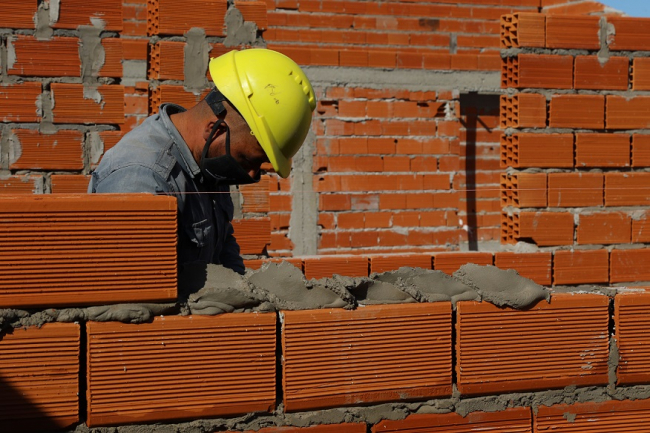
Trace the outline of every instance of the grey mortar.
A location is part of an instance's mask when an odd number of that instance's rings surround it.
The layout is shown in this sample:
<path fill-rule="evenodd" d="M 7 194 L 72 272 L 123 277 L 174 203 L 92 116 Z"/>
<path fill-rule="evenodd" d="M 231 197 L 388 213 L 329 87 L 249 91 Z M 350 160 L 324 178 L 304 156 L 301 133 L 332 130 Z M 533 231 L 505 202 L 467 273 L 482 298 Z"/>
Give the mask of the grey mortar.
<path fill-rule="evenodd" d="M 0 129 L 0 170 L 9 170 L 10 162 L 11 158 L 10 155 L 11 151 L 10 147 L 11 147 L 10 139 L 11 133 L 11 127 L 8 125 L 3 125 Z"/>
<path fill-rule="evenodd" d="M 233 219 L 241 219 L 243 216 L 243 207 L 242 209 L 243 202 L 243 198 L 238 186 L 232 185 L 230 188 L 230 195 L 233 203 L 234 209 Z"/>
<path fill-rule="evenodd" d="M 12 69 L 16 61 L 16 54 L 15 49 L 13 43 L 13 36 L 7 36 L 6 41 L 6 60 L 2 63 L 4 68 L 5 65 L 7 70 Z"/>
<path fill-rule="evenodd" d="M 3 141 L 5 141 L 5 132 L 7 136 L 8 148 L 8 162 L 9 166 L 15 163 L 22 155 L 22 147 L 19 138 L 9 130 L 5 130 L 3 134 Z"/>
<path fill-rule="evenodd" d="M 316 255 L 318 243 L 318 196 L 313 187 L 313 156 L 315 152 L 315 134 L 310 130 L 303 145 L 293 159 L 291 176 L 292 210 L 290 217 L 289 231 L 288 236 L 294 245 L 293 253 L 295 256 Z"/>
<path fill-rule="evenodd" d="M 597 55 L 598 60 L 603 64 L 608 60 L 610 56 L 609 45 L 608 40 L 610 35 L 610 31 L 615 31 L 613 25 L 607 23 L 607 20 L 605 16 L 601 17 L 599 22 L 600 26 L 598 33 L 599 38 L 600 42 L 600 49 Z"/>
<path fill-rule="evenodd" d="M 53 111 L 55 104 L 54 96 L 50 90 L 44 90 L 38 97 L 36 101 L 36 111 L 42 118 L 39 124 L 39 131 L 43 133 L 55 133 L 57 130 L 53 123 Z"/>
<path fill-rule="evenodd" d="M 465 264 L 453 276 L 477 291 L 482 299 L 501 307 L 509 307 L 519 309 L 528 307 L 542 300 L 550 301 L 550 292 L 530 279 L 520 276 L 514 269 L 503 270 L 493 266 L 481 266 L 474 264 Z"/>
<path fill-rule="evenodd" d="M 184 85 L 185 89 L 199 95 L 208 86 L 207 74 L 209 59 L 209 47 L 204 28 L 195 28 L 190 29 L 185 35 L 187 41 L 184 50 Z"/>
<path fill-rule="evenodd" d="M 618 366 L 620 361 L 620 355 L 617 342 L 615 335 L 610 335 L 610 344 L 608 362 L 608 386 L 611 392 L 616 389 L 617 375 Z"/>
<path fill-rule="evenodd" d="M 89 164 L 97 164 L 103 154 L 104 150 L 104 144 L 98 132 L 89 132 L 86 137 L 86 146 L 83 147 L 86 149 Z"/>
<path fill-rule="evenodd" d="M 56 12 L 56 20 L 58 20 L 58 1 L 55 1 L 56 5 L 56 9 L 50 10 L 52 2 L 39 1 L 38 8 L 34 16 L 35 30 L 34 36 L 40 40 L 47 40 L 51 38 L 53 34 L 53 30 L 51 27 L 52 23 L 52 13 Z"/>
<path fill-rule="evenodd" d="M 94 101 L 99 104 L 102 103 L 102 97 L 97 88 L 99 83 L 97 78 L 101 69 L 105 62 L 105 51 L 101 41 L 100 35 L 104 28 L 104 22 L 101 20 L 95 20 L 93 26 L 89 26 L 83 25 L 78 27 L 79 36 L 80 38 L 79 55 L 81 63 L 81 69 L 80 73 L 83 85 L 83 97 Z"/>
<path fill-rule="evenodd" d="M 257 25 L 253 22 L 244 21 L 242 14 L 235 6 L 230 6 L 225 16 L 226 36 L 223 43 L 227 47 L 234 47 L 242 45 L 254 45 L 257 38 Z"/>
<path fill-rule="evenodd" d="M 478 72 L 464 71 L 409 70 L 408 74 L 401 70 L 385 70 L 365 68 L 304 66 L 303 70 L 314 86 L 323 85 L 339 85 L 355 87 L 357 86 L 383 89 L 391 87 L 415 91 L 420 90 L 447 90 L 452 89 L 462 91 L 485 91 L 502 93 L 500 81 L 500 72 L 484 71 Z"/>
<path fill-rule="evenodd" d="M 123 76 L 121 82 L 124 86 L 135 86 L 137 82 L 143 81 L 147 81 L 147 60 L 123 60 Z"/>

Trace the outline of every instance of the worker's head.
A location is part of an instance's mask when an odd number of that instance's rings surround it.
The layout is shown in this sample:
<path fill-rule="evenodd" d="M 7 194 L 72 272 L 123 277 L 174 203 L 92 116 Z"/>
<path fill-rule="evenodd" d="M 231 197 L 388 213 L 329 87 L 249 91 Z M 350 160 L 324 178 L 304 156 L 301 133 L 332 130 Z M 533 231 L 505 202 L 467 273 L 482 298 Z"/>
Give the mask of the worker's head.
<path fill-rule="evenodd" d="M 204 100 L 218 119 L 212 126 L 213 132 L 206 142 L 200 163 L 204 176 L 219 176 L 232 178 L 228 183 L 249 183 L 259 176 L 259 165 L 268 160 L 283 179 L 289 175 L 292 158 L 303 144 L 309 129 L 316 102 L 312 87 L 307 77 L 297 64 L 283 54 L 267 49 L 249 49 L 241 51 L 232 51 L 210 61 L 209 70 L 216 87 Z M 219 151 L 216 158 L 209 158 L 211 142 L 221 128 L 225 128 L 225 155 Z M 237 141 L 236 151 L 230 146 L 231 134 L 233 141 Z M 233 160 L 240 165 L 229 171 Z M 247 154 L 234 154 L 241 151 Z M 244 145 L 240 147 L 240 139 Z"/>

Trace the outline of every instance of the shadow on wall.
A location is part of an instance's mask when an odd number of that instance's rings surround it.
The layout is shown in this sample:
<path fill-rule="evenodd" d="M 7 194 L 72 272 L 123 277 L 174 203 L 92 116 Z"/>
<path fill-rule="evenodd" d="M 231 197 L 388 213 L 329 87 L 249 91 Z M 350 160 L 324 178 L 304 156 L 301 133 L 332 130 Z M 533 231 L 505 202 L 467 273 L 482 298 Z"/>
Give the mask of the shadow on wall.
<path fill-rule="evenodd" d="M 44 391 L 34 387 L 19 386 L 14 382 L 21 381 L 30 381 L 29 377 L 16 378 L 0 377 L 0 432 L 32 432 L 55 431 L 70 427 L 78 422 L 78 413 L 63 415 L 63 412 L 56 407 L 57 396 L 52 394 L 49 398 L 49 410 L 36 400 L 43 398 L 32 395 L 26 395 L 24 391 L 36 394 Z M 0 363 L 11 363 L 11 356 L 3 353 L 1 355 Z M 39 365 L 33 367 L 38 370 Z"/>
<path fill-rule="evenodd" d="M 490 152 L 477 152 L 477 145 L 483 144 L 477 140 L 479 130 L 492 131 L 491 124 L 484 121 L 481 117 L 486 116 L 498 118 L 499 114 L 500 94 L 481 94 L 477 92 L 468 92 L 460 95 L 461 123 L 465 130 L 465 181 L 464 192 L 466 215 L 466 221 L 468 237 L 468 250 L 477 252 L 479 239 L 478 232 L 479 227 L 477 215 L 480 211 L 477 205 L 477 189 L 487 186 L 477 183 L 477 160 L 483 158 L 490 158 Z M 498 145 L 496 148 L 498 153 Z"/>

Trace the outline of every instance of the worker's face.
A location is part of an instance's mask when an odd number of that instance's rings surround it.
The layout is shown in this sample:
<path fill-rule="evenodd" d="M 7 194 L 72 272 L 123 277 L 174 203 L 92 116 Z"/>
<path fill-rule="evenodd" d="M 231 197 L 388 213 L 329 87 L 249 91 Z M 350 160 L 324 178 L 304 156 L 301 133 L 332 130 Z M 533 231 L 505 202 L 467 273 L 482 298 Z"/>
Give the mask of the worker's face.
<path fill-rule="evenodd" d="M 230 131 L 230 154 L 245 172 L 246 171 L 253 180 L 258 177 L 261 165 L 269 160 L 261 146 L 244 120 L 236 113 L 232 113 L 238 117 L 228 115 L 227 120 Z M 227 154 L 226 147 L 226 133 L 224 127 L 213 141 L 208 156 L 211 157 L 219 157 Z"/>

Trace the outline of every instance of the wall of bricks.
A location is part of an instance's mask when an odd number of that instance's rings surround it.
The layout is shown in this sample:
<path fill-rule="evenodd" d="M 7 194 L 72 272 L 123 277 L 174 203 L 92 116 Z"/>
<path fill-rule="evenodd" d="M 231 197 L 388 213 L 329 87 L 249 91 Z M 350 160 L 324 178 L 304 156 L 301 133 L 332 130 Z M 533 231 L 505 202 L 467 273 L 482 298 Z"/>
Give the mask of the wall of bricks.
<path fill-rule="evenodd" d="M 623 266 L 622 257 L 635 257 L 635 266 L 644 267 L 645 250 L 638 250 L 631 254 L 627 249 L 630 244 L 643 244 L 647 206 L 647 163 L 644 159 L 644 145 L 648 136 L 645 102 L 645 59 L 636 52 L 643 49 L 647 31 L 639 25 L 647 20 L 618 17 L 560 16 L 533 14 L 513 14 L 502 17 L 502 41 L 504 48 L 502 84 L 508 93 L 501 96 L 501 126 L 506 129 L 501 139 L 501 168 L 508 170 L 501 175 L 501 200 L 503 207 L 501 238 L 504 244 L 531 243 L 541 247 L 571 247 L 572 251 L 563 251 L 562 255 L 589 261 L 594 269 L 604 265 L 608 252 L 593 249 L 606 247 L 616 267 Z M 630 268 L 624 271 L 610 270 L 610 281 L 638 279 Z M 607 275 L 603 273 L 592 278 L 601 280 Z"/>
<path fill-rule="evenodd" d="M 260 425 L 282 425 L 281 431 L 301 428 L 305 416 L 318 425 L 308 429 L 327 432 L 332 429 L 386 431 L 392 430 L 473 431 L 480 429 L 531 431 L 574 429 L 588 423 L 590 431 L 624 431 L 641 429 L 650 406 L 649 380 L 644 352 L 650 327 L 644 313 L 650 305 L 650 294 L 643 288 L 596 293 L 552 291 L 550 302 L 543 300 L 522 311 L 474 301 L 446 302 L 367 305 L 353 310 L 337 309 L 222 314 L 217 316 L 158 316 L 143 323 L 95 322 L 53 323 L 4 331 L 0 339 L 1 423 L 25 431 L 73 430 L 80 422 L 89 427 L 136 424 L 197 422 L 231 431 L 272 431 Z M 407 264 L 452 273 L 465 263 L 495 264 L 503 269 L 514 269 L 546 286 L 558 269 L 558 253 L 467 253 L 405 254 L 390 263 L 361 255 L 290 259 L 310 277 L 330 276 L 335 273 L 357 277 Z M 57 295 L 59 307 L 100 305 L 106 301 L 86 296 L 97 289 L 90 285 Z M 42 270 L 55 279 L 61 265 L 58 256 L 42 260 Z M 132 302 L 139 289 L 126 287 L 113 295 L 113 303 Z M 170 203 L 167 197 L 157 197 L 154 204 L 135 200 L 118 206 L 154 208 Z M 1 286 L 2 307 L 22 307 L 21 299 L 4 296 L 16 288 Z M 34 312 L 53 304 L 49 297 L 30 304 Z M 574 273 L 574 285 L 588 281 L 588 274 Z M 0 215 L 2 233 L 12 215 Z M 52 228 L 59 229 L 67 223 L 53 219 Z M 254 413 L 253 425 L 239 416 Z M 61 201 L 54 197 L 44 202 L 51 205 Z M 159 242 L 173 247 L 173 240 Z"/>
<path fill-rule="evenodd" d="M 499 150 L 497 145 L 502 124 L 498 118 L 500 86 L 485 83 L 485 76 L 495 77 L 501 67 L 500 16 L 518 12 L 540 17 L 539 11 L 556 18 L 556 31 L 568 14 L 608 14 L 603 5 L 595 2 L 528 0 L 448 2 L 434 1 L 428 3 L 345 1 L 322 2 L 194 0 L 181 3 L 169 0 L 104 0 L 87 5 L 77 0 L 58 0 L 37 5 L 10 0 L 0 15 L 2 66 L 0 73 L 2 126 L 0 133 L 0 191 L 34 193 L 84 192 L 89 174 L 107 150 L 166 101 L 192 106 L 208 91 L 207 58 L 235 49 L 264 46 L 283 52 L 308 69 L 320 100 L 314 119 L 311 152 L 303 170 L 311 173 L 309 192 L 319 209 L 305 232 L 317 232 L 307 242 L 297 226 L 295 206 L 305 191 L 291 179 L 283 180 L 271 173 L 259 185 L 244 187 L 232 192 L 238 209 L 236 226 L 243 253 L 248 256 L 287 256 L 305 254 L 376 254 L 465 249 L 500 250 Z M 345 85 L 347 71 L 367 71 L 363 83 Z M 402 84 L 378 78 L 370 71 L 398 73 Z M 332 66 L 341 67 L 342 79 L 320 78 Z M 563 118 L 561 109 L 572 101 L 557 100 L 552 119 Z M 466 74 L 462 80 L 442 81 L 449 72 Z M 188 49 L 202 54 L 185 61 Z M 586 143 L 581 154 L 598 145 Z M 636 71 L 642 71 L 643 59 L 639 57 Z"/>

